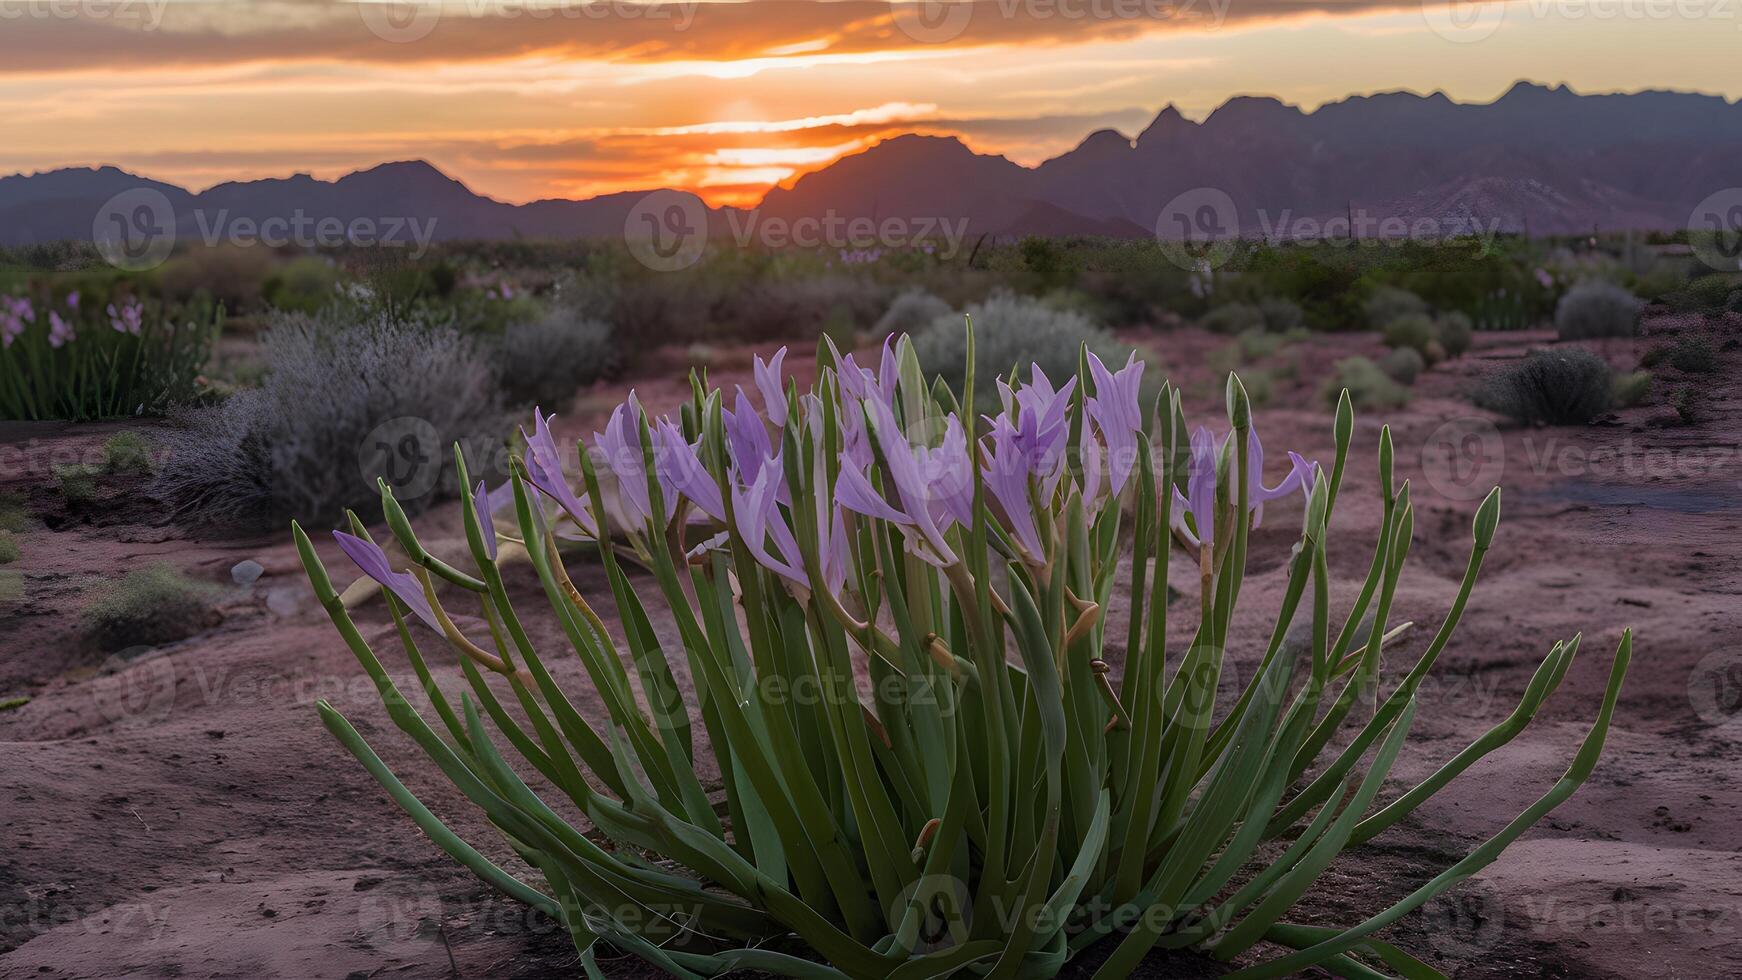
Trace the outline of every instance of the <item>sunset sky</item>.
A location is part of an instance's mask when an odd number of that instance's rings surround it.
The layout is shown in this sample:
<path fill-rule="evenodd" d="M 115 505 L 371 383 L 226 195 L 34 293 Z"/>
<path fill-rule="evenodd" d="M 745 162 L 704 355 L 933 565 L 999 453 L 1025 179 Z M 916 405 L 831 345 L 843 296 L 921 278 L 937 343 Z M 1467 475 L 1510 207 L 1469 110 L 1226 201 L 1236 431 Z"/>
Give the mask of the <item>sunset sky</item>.
<path fill-rule="evenodd" d="M 309 172 L 324 179 L 387 160 L 425 158 L 479 192 L 513 202 L 663 186 L 693 189 L 715 203 L 754 203 L 768 187 L 902 131 L 958 134 L 973 148 L 1033 165 L 1107 126 L 1135 136 L 1165 103 L 1200 119 L 1233 94 L 1267 94 L 1310 108 L 1357 92 L 1443 90 L 1459 101 L 1490 101 L 1521 77 L 1593 92 L 1664 88 L 1742 95 L 1742 11 L 1718 0 L 1531 0 L 1476 8 L 1360 0 L 987 0 L 973 7 L 930 12 L 869 2 L 674 3 L 643 8 L 568 0 L 429 0 L 422 11 L 338 0 L 0 0 L 0 174 L 106 163 L 198 190 L 223 181 Z"/>

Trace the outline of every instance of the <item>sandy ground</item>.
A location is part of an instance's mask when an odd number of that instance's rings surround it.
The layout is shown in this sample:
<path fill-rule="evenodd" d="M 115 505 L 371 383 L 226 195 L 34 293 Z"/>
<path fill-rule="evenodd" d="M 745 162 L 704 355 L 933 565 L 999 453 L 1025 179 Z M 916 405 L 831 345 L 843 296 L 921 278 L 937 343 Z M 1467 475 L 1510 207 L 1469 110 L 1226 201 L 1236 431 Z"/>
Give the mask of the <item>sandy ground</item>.
<path fill-rule="evenodd" d="M 69 513 L 49 484 L 50 464 L 77 460 L 119 427 L 8 429 L 0 491 L 26 494 L 34 519 L 19 537 L 24 558 L 0 569 L 0 697 L 30 695 L 25 706 L 0 713 L 0 977 L 577 977 L 574 950 L 554 924 L 484 889 L 430 844 L 319 726 L 312 703 L 325 696 L 342 709 L 431 806 L 478 843 L 495 839 L 386 721 L 369 686 L 308 592 L 286 534 L 256 541 L 190 542 L 156 521 L 155 508 L 122 485 L 94 509 Z M 1466 561 L 1470 516 L 1487 485 L 1507 487 L 1500 534 L 1462 626 L 1431 681 L 1394 782 L 1416 781 L 1508 713 L 1549 645 L 1582 629 L 1586 645 L 1559 692 L 1524 734 L 1392 830 L 1337 862 L 1296 918 L 1334 924 L 1370 915 L 1499 828 L 1559 777 L 1595 710 L 1621 629 L 1637 629 L 1635 660 L 1604 758 L 1586 787 L 1474 880 L 1394 927 L 1389 936 L 1456 977 L 1704 977 L 1742 974 L 1742 615 L 1739 354 L 1725 353 L 1708 422 L 1676 425 L 1662 395 L 1590 428 L 1499 429 L 1461 395 L 1477 376 L 1549 339 L 1545 334 L 1479 335 L 1476 350 L 1421 377 L 1411 407 L 1391 414 L 1399 476 L 1413 480 L 1416 538 L 1393 616 L 1436 626 Z M 222 624 L 178 644 L 105 655 L 80 638 L 78 613 L 101 581 L 159 559 L 222 588 Z M 1274 457 L 1286 446 L 1329 458 L 1330 430 L 1316 382 L 1335 358 L 1380 350 L 1372 336 L 1348 335 L 1310 339 L 1270 363 L 1294 365 L 1258 418 Z M 1380 419 L 1360 418 L 1331 553 L 1335 603 L 1345 608 L 1360 584 L 1379 517 L 1373 459 Z M 1283 586 L 1283 562 L 1296 531 L 1292 508 L 1278 508 L 1256 539 L 1232 663 L 1249 671 Z M 1217 402 L 1203 358 L 1224 341 L 1191 330 L 1141 336 L 1192 395 L 1194 418 L 1210 421 Z M 675 361 L 636 383 L 652 408 L 666 408 L 685 393 Z M 592 426 L 611 393 L 583 392 L 565 419 L 565 432 Z M 452 506 L 422 518 L 423 538 L 458 546 Z M 1390 668 L 1401 673 L 1432 635 L 1423 627 L 1390 648 Z M 1201 961 L 1153 957 L 1143 975 L 1203 976 Z M 1630 369 L 1651 339 L 1600 345 L 1617 368 Z M 598 568 L 577 557 L 570 564 L 582 590 L 604 592 Z M 230 568 L 250 558 L 266 570 L 250 587 L 232 584 Z M 727 383 L 744 379 L 748 359 L 736 351 L 713 374 Z M 524 569 L 511 582 L 530 610 L 543 603 Z M 646 976 L 650 971 L 627 958 L 604 964 L 610 976 Z M 571 669 L 565 673 L 582 709 L 600 709 Z M 1649 330 L 1666 336 L 1699 324 L 1660 317 Z M 358 617 L 371 637 L 386 628 L 378 605 Z M 1734 319 L 1711 324 L 1721 340 L 1742 336 Z M 534 633 L 557 643 L 551 623 Z"/>

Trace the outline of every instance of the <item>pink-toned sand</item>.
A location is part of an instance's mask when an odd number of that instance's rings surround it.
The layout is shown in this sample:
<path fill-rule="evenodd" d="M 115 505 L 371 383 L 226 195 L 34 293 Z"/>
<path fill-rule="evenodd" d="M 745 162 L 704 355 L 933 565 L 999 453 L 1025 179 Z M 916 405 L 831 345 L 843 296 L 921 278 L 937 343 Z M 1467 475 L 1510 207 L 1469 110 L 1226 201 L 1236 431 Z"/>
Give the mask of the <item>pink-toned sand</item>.
<path fill-rule="evenodd" d="M 287 534 L 256 541 L 187 541 L 121 487 L 94 514 L 68 514 L 49 484 L 50 460 L 70 461 L 121 427 L 9 429 L 0 492 L 25 492 L 38 518 L 19 538 L 24 558 L 0 569 L 0 696 L 30 694 L 29 704 L 0 714 L 0 977 L 577 977 L 575 951 L 555 925 L 482 887 L 429 843 L 318 724 L 313 703 L 324 696 L 345 712 L 424 800 L 498 860 L 510 859 L 481 820 L 386 721 L 369 685 L 309 594 Z M 1392 617 L 1423 624 L 1389 648 L 1388 669 L 1401 674 L 1425 645 L 1457 586 L 1481 489 L 1506 486 L 1501 532 L 1460 630 L 1422 694 L 1422 709 L 1388 792 L 1420 778 L 1507 714 L 1549 645 L 1582 629 L 1585 647 L 1561 689 L 1524 734 L 1402 823 L 1334 865 L 1298 919 L 1347 924 L 1379 910 L 1498 829 L 1560 776 L 1595 710 L 1622 627 L 1636 628 L 1635 660 L 1603 760 L 1585 788 L 1474 879 L 1391 929 L 1388 936 L 1453 976 L 1742 976 L 1742 578 L 1741 355 L 1726 352 L 1706 423 L 1674 425 L 1662 394 L 1597 426 L 1529 431 L 1496 427 L 1461 395 L 1475 379 L 1548 335 L 1479 335 L 1474 352 L 1422 375 L 1411 407 L 1390 414 L 1399 476 L 1412 480 L 1417 534 Z M 160 559 L 223 588 L 222 624 L 188 640 L 123 658 L 99 653 L 79 637 L 79 613 L 95 584 Z M 1258 418 L 1267 446 L 1328 458 L 1331 437 L 1317 382 L 1335 358 L 1382 350 L 1370 335 L 1317 336 L 1267 363 L 1294 365 Z M 1373 459 L 1381 419 L 1361 417 L 1332 541 L 1333 605 L 1346 609 L 1364 573 L 1379 515 Z M 1257 536 L 1231 663 L 1243 681 L 1276 607 L 1297 515 L 1277 506 Z M 1225 340 L 1188 330 L 1135 334 L 1188 390 L 1194 420 L 1212 421 L 1219 401 L 1204 357 Z M 645 402 L 662 411 L 688 392 L 673 362 L 636 382 Z M 419 520 L 425 540 L 456 550 L 458 526 L 451 505 Z M 591 428 L 613 393 L 587 391 L 565 417 L 566 433 Z M 1204 962 L 1152 957 L 1143 975 L 1203 975 Z M 1650 339 L 1599 345 L 1617 368 L 1630 369 Z M 598 567 L 578 555 L 569 564 L 582 590 L 605 593 Z M 527 570 L 510 577 L 524 613 L 544 604 Z M 394 651 L 379 604 L 358 614 L 367 634 Z M 712 373 L 727 384 L 746 379 L 747 355 L 735 350 Z M 230 583 L 232 565 L 256 559 L 266 573 L 248 589 Z M 583 710 L 600 710 L 575 668 L 562 671 Z M 652 975 L 632 959 L 604 963 L 610 976 Z M 1660 317 L 1649 328 L 1666 336 L 1699 324 Z M 529 614 L 548 649 L 561 648 L 553 625 Z M 1721 341 L 1742 336 L 1735 319 L 1711 323 Z M 334 547 L 321 547 L 331 569 L 346 574 Z M 451 664 L 437 679 L 459 683 Z"/>

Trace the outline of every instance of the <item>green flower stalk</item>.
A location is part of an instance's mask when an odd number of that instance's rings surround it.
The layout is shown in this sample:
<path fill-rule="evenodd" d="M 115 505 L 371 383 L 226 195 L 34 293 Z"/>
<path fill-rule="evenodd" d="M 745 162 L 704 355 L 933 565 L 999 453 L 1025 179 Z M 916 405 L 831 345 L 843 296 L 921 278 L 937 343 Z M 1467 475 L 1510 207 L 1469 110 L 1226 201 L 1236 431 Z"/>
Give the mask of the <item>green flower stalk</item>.
<path fill-rule="evenodd" d="M 1317 966 L 1345 976 L 1436 974 L 1376 933 L 1486 864 L 1586 779 L 1599 754 L 1631 652 L 1623 636 L 1597 718 L 1565 777 L 1497 835 L 1391 907 L 1343 929 L 1287 921 L 1339 854 L 1383 832 L 1523 729 L 1570 669 L 1580 638 L 1555 643 L 1512 714 L 1418 785 L 1390 799 L 1384 785 L 1419 709 L 1418 692 L 1460 620 L 1499 521 L 1498 489 L 1479 506 L 1467 570 L 1432 639 L 1400 681 L 1381 684 L 1395 590 L 1414 532 L 1408 483 L 1395 484 L 1389 431 L 1380 440 L 1384 513 L 1367 576 L 1346 617 L 1332 620 L 1327 550 L 1353 428 L 1348 396 L 1338 404 L 1330 471 L 1291 452 L 1289 471 L 1272 487 L 1244 388 L 1229 378 L 1227 435 L 1188 434 L 1177 390 L 1140 406 L 1141 362 L 1113 371 L 1085 350 L 1075 378 L 1001 382 L 997 416 L 975 414 L 971 331 L 964 401 L 925 379 L 907 339 L 886 346 L 874 371 L 824 345 L 813 391 L 780 376 L 783 354 L 756 365 L 755 396 L 693 386 L 693 398 L 671 417 L 650 418 L 632 394 L 570 466 L 540 413 L 503 488 L 466 493 L 467 563 L 430 556 L 384 486 L 384 512 L 411 569 L 398 568 L 356 522 L 339 544 L 382 591 L 431 716 L 408 702 L 358 628 L 302 528 L 294 536 L 318 597 L 381 695 L 389 717 L 484 815 L 521 862 L 512 870 L 492 861 L 414 797 L 339 711 L 322 701 L 321 720 L 433 841 L 488 883 L 562 922 L 594 978 L 601 943 L 684 978 L 744 969 L 796 977 L 1048 977 L 1089 946 L 1107 944 L 1099 976 L 1122 977 L 1155 949 L 1200 949 L 1255 979 Z M 1267 504 L 1273 521 L 1298 492 L 1303 523 L 1274 625 L 1250 680 L 1230 703 L 1217 703 L 1252 528 Z M 568 650 L 538 650 L 503 581 L 507 560 L 529 561 Z M 1189 644 L 1169 644 L 1168 581 L 1195 577 L 1200 594 Z M 464 684 L 445 690 L 433 677 L 415 622 L 453 649 Z M 611 595 L 583 596 L 566 571 L 578 548 L 597 555 Z M 558 680 L 572 654 L 605 710 L 583 716 Z M 444 605 L 479 611 L 483 625 L 467 636 Z M 1310 630 L 1307 651 L 1285 641 L 1298 618 Z M 662 645 L 654 618 L 670 618 L 680 642 Z M 624 645 L 594 605 L 611 602 Z M 1130 597 L 1127 616 L 1110 617 L 1115 591 Z M 1263 961 L 1258 943 L 1294 951 Z"/>

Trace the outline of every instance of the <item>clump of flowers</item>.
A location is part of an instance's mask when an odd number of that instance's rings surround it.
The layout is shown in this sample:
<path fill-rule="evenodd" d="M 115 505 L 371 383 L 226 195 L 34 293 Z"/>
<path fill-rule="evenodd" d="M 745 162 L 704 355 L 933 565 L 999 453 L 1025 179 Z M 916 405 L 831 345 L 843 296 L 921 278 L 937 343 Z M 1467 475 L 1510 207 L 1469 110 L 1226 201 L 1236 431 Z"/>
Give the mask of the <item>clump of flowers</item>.
<path fill-rule="evenodd" d="M 59 295 L 0 296 L 0 419 L 51 419 L 88 420 L 159 412 L 196 394 L 197 379 L 222 323 L 222 310 L 206 302 L 173 313 L 126 295 L 106 305 L 84 302 L 78 291 Z"/>
<path fill-rule="evenodd" d="M 1631 650 L 1623 637 L 1599 714 L 1564 778 L 1492 838 L 1388 908 L 1344 928 L 1288 921 L 1334 858 L 1393 824 L 1524 727 L 1571 666 L 1580 638 L 1554 643 L 1513 714 L 1423 781 L 1379 803 L 1418 708 L 1417 691 L 1456 628 L 1498 524 L 1498 490 L 1478 508 L 1467 572 L 1437 631 L 1400 682 L 1381 686 L 1382 654 L 1405 633 L 1389 616 L 1414 525 L 1408 483 L 1395 484 L 1389 434 L 1382 435 L 1378 464 L 1384 515 L 1365 584 L 1345 617 L 1333 621 L 1326 549 L 1354 423 L 1347 398 L 1338 405 L 1330 469 L 1290 452 L 1287 472 L 1268 474 L 1243 387 L 1229 379 L 1227 432 L 1188 431 L 1178 393 L 1165 385 L 1154 404 L 1140 402 L 1141 361 L 1110 367 L 1084 349 L 1073 377 L 1001 381 L 996 406 L 975 405 L 971 333 L 963 401 L 925 377 L 906 338 L 883 347 L 874 369 L 824 343 L 817 385 L 803 393 L 783 373 L 782 355 L 755 365 L 753 392 L 709 390 L 698 378 L 681 410 L 655 418 L 631 395 L 576 453 L 565 452 L 545 415 L 534 415 L 505 487 L 472 489 L 462 510 L 470 556 L 456 564 L 427 552 L 384 485 L 383 502 L 398 561 L 354 519 L 338 546 L 380 588 L 433 717 L 415 708 L 358 628 L 306 533 L 294 533 L 317 596 L 382 695 L 388 714 L 503 837 L 525 867 L 498 866 L 416 798 L 338 711 L 322 701 L 321 719 L 435 843 L 495 887 L 552 915 L 571 933 L 590 977 L 610 946 L 685 978 L 745 970 L 800 977 L 1054 976 L 1079 951 L 1107 943 L 1099 976 L 1126 976 L 1151 950 L 1194 948 L 1241 965 L 1237 977 L 1285 976 L 1315 964 L 1345 976 L 1432 971 L 1378 936 L 1380 930 L 1480 868 L 1579 786 L 1596 763 Z M 1270 639 L 1250 656 L 1226 657 L 1256 521 L 1298 515 L 1302 526 Z M 539 651 L 504 585 L 504 565 L 529 561 L 570 650 Z M 612 628 L 567 572 L 577 547 L 597 553 L 621 630 Z M 1198 593 L 1190 643 L 1170 645 L 1169 571 L 1177 559 Z M 456 652 L 465 687 L 443 690 L 414 637 L 415 619 Z M 582 670 L 604 713 L 583 716 L 558 678 Z M 1223 675 L 1238 665 L 1254 669 L 1232 704 L 1215 703 Z M 1283 641 L 1298 617 L 1311 629 L 1305 651 Z M 449 606 L 480 615 L 483 627 L 462 628 Z M 1109 617 L 1116 592 L 1130 596 L 1125 616 Z"/>

